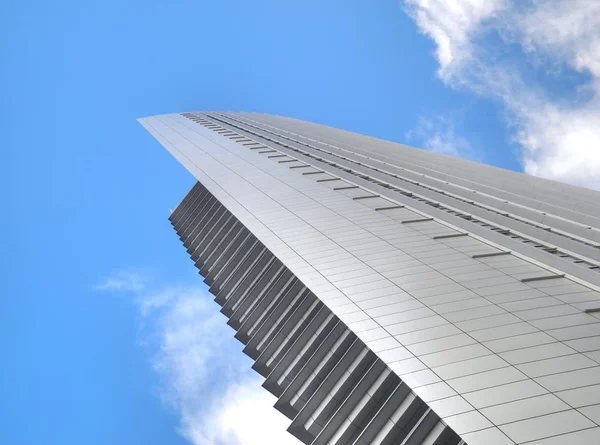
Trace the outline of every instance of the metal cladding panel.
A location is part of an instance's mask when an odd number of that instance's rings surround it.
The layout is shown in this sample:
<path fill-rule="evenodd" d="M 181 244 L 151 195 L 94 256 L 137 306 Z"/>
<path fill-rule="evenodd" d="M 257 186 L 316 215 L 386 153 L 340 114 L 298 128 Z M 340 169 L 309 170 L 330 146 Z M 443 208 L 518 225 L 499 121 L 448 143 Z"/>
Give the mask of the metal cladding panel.
<path fill-rule="evenodd" d="M 583 437 L 600 440 L 598 409 L 600 405 L 600 324 L 598 312 L 585 313 L 600 306 L 600 295 L 593 283 L 597 275 L 593 255 L 596 226 L 584 237 L 576 234 L 582 224 L 595 222 L 594 212 L 582 213 L 594 192 L 564 186 L 578 197 L 569 205 L 557 198 L 548 200 L 550 229 L 522 222 L 528 200 L 546 196 L 543 181 L 527 178 L 536 190 L 514 201 L 522 208 L 506 217 L 505 226 L 481 218 L 485 212 L 498 214 L 497 207 L 479 202 L 476 218 L 441 201 L 433 202 L 430 180 L 447 181 L 449 189 L 465 185 L 458 180 L 448 181 L 450 172 L 432 157 L 428 178 L 411 186 L 429 193 L 420 195 L 402 185 L 407 178 L 399 174 L 396 182 L 381 179 L 392 169 L 415 158 L 414 164 L 426 162 L 429 154 L 409 155 L 409 159 L 387 160 L 386 170 L 349 149 L 364 142 L 358 135 L 352 147 L 346 133 L 294 121 L 277 127 L 280 118 L 228 113 L 189 113 L 140 119 L 142 124 L 194 175 L 203 186 L 312 292 L 343 324 L 429 406 L 423 411 L 400 400 L 384 400 L 378 412 L 395 412 L 405 422 L 399 427 L 392 413 L 389 420 L 347 421 L 347 416 L 363 416 L 349 406 L 366 398 L 359 392 L 378 381 L 376 376 L 349 375 L 333 394 L 302 402 L 320 409 L 314 418 L 274 380 L 298 387 L 294 380 L 270 379 L 267 388 L 287 397 L 281 411 L 308 419 L 301 423 L 295 416 L 291 431 L 307 443 L 353 438 L 358 443 L 395 443 L 400 434 L 410 434 L 405 443 L 446 443 L 447 429 L 436 427 L 438 416 L 469 444 L 551 443 L 558 438 Z M 294 341 L 312 341 L 311 354 L 327 361 L 317 348 L 336 343 L 315 335 L 322 325 L 279 310 L 279 321 L 294 325 L 269 334 L 269 346 L 246 338 L 253 351 L 276 351 L 276 360 L 285 360 L 285 349 L 301 350 Z M 194 196 L 183 200 L 170 219 L 187 234 L 193 234 L 190 206 L 197 205 L 201 191 L 195 185 Z M 505 174 L 500 178 L 480 179 L 477 186 L 504 198 L 516 190 L 496 184 Z M 536 237 L 553 232 L 570 246 L 579 247 L 560 255 L 564 250 Z M 336 359 L 380 372 L 372 363 L 350 356 L 352 348 Z M 481 168 L 488 175 L 496 171 L 455 159 L 452 172 Z M 255 353 L 262 374 L 284 369 Z M 252 320 L 251 309 L 265 303 L 241 300 L 242 316 Z M 318 379 L 307 356 L 307 372 L 295 368 L 293 375 Z M 472 187 L 482 172 L 466 176 Z M 329 372 L 337 376 L 339 365 L 332 363 Z M 529 225 L 527 234 L 514 229 Z M 258 325 L 251 332 L 268 332 Z M 451 224 L 458 217 L 464 224 Z"/>
<path fill-rule="evenodd" d="M 321 141 L 237 115 L 212 113 L 211 117 L 232 126 L 242 132 L 277 143 L 286 150 L 292 150 L 298 157 L 328 170 L 337 170 L 338 175 L 392 199 L 397 199 L 431 215 L 521 253 L 596 284 L 600 284 L 600 219 L 594 216 L 600 211 L 598 204 L 600 193 L 593 191 L 477 164 L 451 157 L 351 134 L 355 146 L 325 138 Z M 443 169 L 445 164 L 459 164 L 464 175 L 473 176 L 472 172 L 487 172 L 479 182 L 467 181 L 461 176 L 450 176 L 432 167 Z M 490 175 L 496 182 L 501 177 L 509 187 L 524 180 L 532 183 L 518 194 L 507 192 L 500 187 L 491 187 L 484 183 Z M 532 191 L 545 192 L 544 199 L 559 199 L 559 203 L 550 204 L 532 197 Z M 395 159 L 402 153 L 409 158 L 410 163 Z M 585 213 L 574 211 L 577 205 L 585 207 Z M 300 122 L 318 130 L 322 126 Z M 339 130 L 327 129 L 328 133 L 345 133 Z M 259 115 L 263 120 L 270 117 Z"/>
<path fill-rule="evenodd" d="M 494 167 L 438 153 L 434 153 L 407 146 L 321 125 L 286 117 L 254 113 L 225 113 L 233 116 L 243 118 L 267 126 L 285 135 L 299 135 L 317 142 L 322 142 L 332 147 L 345 147 L 357 154 L 375 159 L 384 159 L 391 164 L 417 168 L 421 172 L 446 181 L 466 187 L 475 187 L 479 191 L 524 204 L 536 201 L 534 208 L 556 209 L 563 209 L 565 215 L 578 214 L 582 217 L 591 217 L 600 218 L 600 206 L 598 206 L 598 191 L 587 189 Z"/>
<path fill-rule="evenodd" d="M 363 342 L 350 332 L 344 323 L 311 292 L 253 235 L 249 233 L 247 255 L 230 254 L 232 265 L 216 261 L 213 265 L 217 274 L 221 271 L 228 276 L 216 294 L 215 301 L 222 306 L 221 310 L 229 319 L 228 324 L 237 331 L 235 337 L 247 346 L 243 351 L 256 361 L 252 368 L 265 377 L 264 388 L 279 397 L 277 408 L 292 420 L 289 431 L 306 444 L 333 444 L 362 443 L 372 424 L 381 424 L 393 421 L 395 426 L 384 436 L 385 443 L 398 443 L 409 440 L 415 443 L 425 443 L 422 438 L 429 437 L 434 444 L 459 445 L 463 440 L 437 416 L 424 402 L 406 389 L 396 397 L 396 403 L 409 399 L 415 411 L 409 416 L 394 420 L 391 412 L 386 407 L 388 393 L 403 383 Z M 191 256 L 204 245 L 220 245 L 236 238 L 227 228 L 241 224 L 222 204 L 213 199 L 198 200 L 198 196 L 212 195 L 198 182 L 171 217 L 171 222 Z M 206 252 L 195 262 L 202 274 L 202 257 L 209 258 L 216 252 Z M 191 218 L 201 228 L 189 231 L 185 222 Z M 227 220 L 225 224 L 209 224 L 213 220 Z"/>

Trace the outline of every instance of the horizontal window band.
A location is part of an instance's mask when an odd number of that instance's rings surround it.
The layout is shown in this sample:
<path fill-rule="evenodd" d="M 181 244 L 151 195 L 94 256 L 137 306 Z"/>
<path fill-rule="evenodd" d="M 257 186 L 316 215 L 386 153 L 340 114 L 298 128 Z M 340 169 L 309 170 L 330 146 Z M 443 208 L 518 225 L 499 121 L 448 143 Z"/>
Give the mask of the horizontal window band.
<path fill-rule="evenodd" d="M 499 252 L 494 252 L 490 253 L 476 254 L 471 257 L 474 259 L 483 258 L 499 256 L 503 255 L 507 255 L 511 254 L 511 251 L 503 251 Z"/>
<path fill-rule="evenodd" d="M 322 171 L 317 171 L 315 172 L 306 172 L 301 174 L 304 175 L 310 175 L 319 174 L 326 173 Z"/>
<path fill-rule="evenodd" d="M 433 239 L 435 240 L 452 238 L 459 237 L 467 236 L 470 234 L 466 233 L 458 233 L 454 234 L 442 235 L 434 236 Z"/>
<path fill-rule="evenodd" d="M 403 205 L 394 205 L 392 206 L 376 208 L 374 209 L 377 211 L 382 211 L 396 209 L 400 209 L 406 207 Z M 414 222 L 416 222 L 415 220 Z"/>
<path fill-rule="evenodd" d="M 321 182 L 338 181 L 343 179 L 340 178 L 329 178 L 325 179 L 321 179 L 317 180 L 317 182 Z"/>
<path fill-rule="evenodd" d="M 358 200 L 372 198 L 376 198 L 381 196 L 379 195 L 365 195 L 367 196 L 363 196 L 353 197 L 353 200 Z"/>
<path fill-rule="evenodd" d="M 339 187 L 332 189 L 335 191 L 351 189 L 355 189 L 360 188 L 357 186 L 347 186 L 343 187 Z"/>
<path fill-rule="evenodd" d="M 313 166 L 307 165 L 300 165 L 298 166 L 291 166 L 290 169 L 303 168 L 308 168 Z"/>
<path fill-rule="evenodd" d="M 403 224 L 407 224 L 425 222 L 432 221 L 435 219 L 433 218 L 418 218 L 420 219 L 405 220 L 400 222 Z"/>
<path fill-rule="evenodd" d="M 524 278 L 520 281 L 525 283 L 528 282 L 539 281 L 552 279 L 563 278 L 565 277 L 565 274 L 555 274 L 557 275 L 552 275 L 542 276 L 536 277 Z"/>

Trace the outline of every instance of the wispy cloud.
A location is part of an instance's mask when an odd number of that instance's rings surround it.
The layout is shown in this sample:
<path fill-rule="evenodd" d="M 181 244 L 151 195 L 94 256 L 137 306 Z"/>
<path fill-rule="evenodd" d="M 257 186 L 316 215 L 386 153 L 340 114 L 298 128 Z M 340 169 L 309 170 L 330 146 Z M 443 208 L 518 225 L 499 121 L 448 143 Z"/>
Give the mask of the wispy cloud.
<path fill-rule="evenodd" d="M 499 101 L 507 111 L 508 123 L 514 134 L 514 139 L 522 148 L 522 162 L 526 173 L 600 189 L 600 73 L 600 2 L 593 0 L 405 0 L 406 9 L 416 22 L 420 30 L 435 42 L 439 78 L 450 86 L 469 89 L 480 95 Z"/>
<path fill-rule="evenodd" d="M 457 133 L 452 120 L 441 116 L 435 116 L 430 118 L 420 117 L 418 120 L 415 128 L 407 133 L 406 137 L 408 141 L 416 141 L 419 145 L 428 150 L 444 154 L 475 160 L 479 160 L 481 155 L 473 149 L 469 141 Z"/>
<path fill-rule="evenodd" d="M 180 419 L 179 433 L 195 445 L 298 444 L 297 440 L 285 431 L 290 421 L 272 407 L 276 399 L 260 386 L 260 378 L 250 369 L 251 361 L 240 351 L 241 346 L 233 337 L 233 330 L 226 325 L 226 318 L 221 314 L 204 287 L 168 285 L 155 289 L 147 287 L 136 288 L 134 299 L 140 310 L 141 336 L 151 356 L 151 362 L 161 381 L 161 396 L 165 404 L 178 412 Z M 105 287 L 101 289 L 119 292 L 132 287 Z M 121 277 L 129 275 L 124 272 L 117 275 Z M 119 280 L 109 279 L 107 283 Z"/>
<path fill-rule="evenodd" d="M 148 283 L 148 277 L 146 273 L 140 271 L 122 270 L 123 271 L 118 271 L 104 278 L 99 284 L 95 286 L 95 289 L 101 291 L 109 291 L 129 293 L 134 293 L 142 291 Z"/>

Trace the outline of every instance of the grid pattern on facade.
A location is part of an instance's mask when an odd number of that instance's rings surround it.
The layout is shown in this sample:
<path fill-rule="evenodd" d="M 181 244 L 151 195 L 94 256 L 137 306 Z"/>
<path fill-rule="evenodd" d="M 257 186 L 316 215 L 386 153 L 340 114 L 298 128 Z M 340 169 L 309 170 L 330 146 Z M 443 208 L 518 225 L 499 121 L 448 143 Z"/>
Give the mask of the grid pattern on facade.
<path fill-rule="evenodd" d="M 465 443 L 372 351 L 299 280 L 201 184 L 197 183 L 171 216 L 170 220 L 221 307 L 221 312 L 229 318 L 228 324 L 237 331 L 235 337 L 245 345 L 244 352 L 255 361 L 253 368 L 265 378 L 264 387 L 279 398 L 276 407 L 292 421 L 289 431 L 306 444 L 337 444 L 341 445 L 396 444 L 458 445 Z"/>
<path fill-rule="evenodd" d="M 600 403 L 600 321 L 597 314 L 584 312 L 599 306 L 599 294 L 590 284 L 575 281 L 564 271 L 507 251 L 496 239 L 487 239 L 440 219 L 432 206 L 417 208 L 413 200 L 393 199 L 369 182 L 328 169 L 327 164 L 298 154 L 279 144 L 212 120 L 206 113 L 154 117 L 141 121 L 151 133 L 328 308 L 448 424 L 471 445 L 526 443 L 549 445 L 556 443 L 592 443 L 600 437 L 598 410 Z M 216 128 L 231 131 L 227 137 L 215 132 Z M 213 130 L 200 124 L 213 122 Z"/>
<path fill-rule="evenodd" d="M 443 186 L 438 179 L 413 172 L 402 167 L 402 173 L 390 171 L 395 168 L 388 163 L 380 161 L 380 166 L 371 166 L 378 160 L 356 153 L 334 153 L 336 147 L 329 144 L 325 148 L 303 141 L 299 134 L 292 137 L 288 134 L 258 127 L 257 122 L 220 113 L 206 114 L 218 122 L 233 126 L 240 130 L 278 144 L 282 147 L 296 151 L 319 161 L 324 161 L 319 155 L 326 154 L 337 161 L 329 164 L 346 172 L 409 198 L 423 203 L 466 222 L 465 227 L 476 225 L 509 238 L 512 244 L 516 245 L 513 240 L 555 256 L 559 264 L 567 261 L 578 267 L 570 270 L 575 271 L 580 268 L 586 279 L 590 277 L 600 285 L 600 276 L 595 277 L 586 272 L 592 271 L 600 274 L 600 230 L 587 224 L 592 223 L 600 227 L 600 220 L 585 215 L 586 224 L 577 221 L 558 217 L 543 211 L 522 205 L 516 205 L 495 196 L 464 187 L 458 188 L 445 181 Z"/>

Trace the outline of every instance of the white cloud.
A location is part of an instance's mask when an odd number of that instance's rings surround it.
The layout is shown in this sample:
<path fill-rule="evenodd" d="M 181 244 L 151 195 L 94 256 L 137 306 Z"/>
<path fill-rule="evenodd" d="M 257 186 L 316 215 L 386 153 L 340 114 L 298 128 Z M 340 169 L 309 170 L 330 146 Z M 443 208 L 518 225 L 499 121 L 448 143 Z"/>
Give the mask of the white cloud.
<path fill-rule="evenodd" d="M 600 187 L 600 2 L 593 0 L 532 0 L 528 1 L 504 0 L 405 0 L 408 12 L 415 20 L 421 31 L 435 42 L 440 78 L 451 86 L 470 89 L 477 93 L 500 101 L 506 109 L 515 140 L 522 148 L 522 162 L 526 173 L 594 188 Z M 547 86 L 555 84 L 533 80 L 541 76 L 531 76 L 531 72 L 541 73 L 554 81 L 573 79 L 573 72 L 580 74 L 575 87 L 569 91 Z M 501 37 L 492 39 L 493 34 Z"/>
<path fill-rule="evenodd" d="M 407 133 L 406 137 L 409 141 L 414 140 L 418 141 L 421 146 L 428 150 L 444 154 L 470 159 L 477 159 L 478 153 L 473 150 L 470 143 L 463 137 L 456 133 L 453 121 L 445 117 L 439 116 L 429 118 L 419 117 L 415 128 Z"/>
<path fill-rule="evenodd" d="M 147 275 L 143 272 L 127 270 L 123 270 L 115 273 L 104 279 L 100 284 L 96 286 L 96 290 L 106 291 L 127 292 L 129 293 L 134 292 L 140 292 L 147 284 Z"/>
<path fill-rule="evenodd" d="M 436 54 L 439 64 L 439 76 L 446 81 L 450 81 L 455 73 L 472 60 L 475 50 L 472 44 L 472 40 L 482 33 L 485 23 L 505 7 L 507 0 L 406 0 L 407 10 L 422 31 L 436 42 Z"/>
<path fill-rule="evenodd" d="M 259 377 L 250 370 L 251 362 L 240 350 L 240 344 L 233 338 L 233 330 L 226 325 L 226 318 L 218 312 L 218 306 L 207 298 L 206 292 L 198 288 L 169 287 L 159 292 L 146 295 L 138 299 L 142 313 L 155 330 L 157 349 L 154 361 L 155 367 L 164 380 L 163 396 L 168 403 L 179 411 L 181 419 L 181 434 L 196 445 L 279 444 L 298 443 L 285 429 L 290 422 L 273 408 L 275 399 L 261 387 Z"/>
<path fill-rule="evenodd" d="M 259 378 L 253 378 L 236 385 L 231 385 L 221 399 L 217 397 L 208 413 L 199 413 L 199 418 L 190 422 L 188 434 L 194 444 L 204 444 L 227 445 L 231 444 L 248 445 L 278 444 L 300 445 L 299 441 L 285 431 L 290 421 L 273 408 L 276 398 L 259 386 Z M 196 428 L 201 425 L 201 429 Z"/>
<path fill-rule="evenodd" d="M 286 429 L 290 421 L 272 407 L 276 399 L 260 386 L 260 377 L 250 369 L 251 360 L 240 351 L 242 345 L 233 338 L 233 332 L 205 289 L 198 286 L 167 286 L 154 292 L 143 286 L 136 291 L 135 300 L 140 310 L 141 336 L 145 347 L 150 351 L 152 364 L 161 380 L 160 393 L 164 402 L 178 413 L 180 418 L 179 433 L 194 445 L 249 445 L 260 444 L 295 445 L 299 443 Z M 121 291 L 130 287 L 106 286 L 102 289 Z M 124 273 L 118 276 L 128 276 Z"/>

